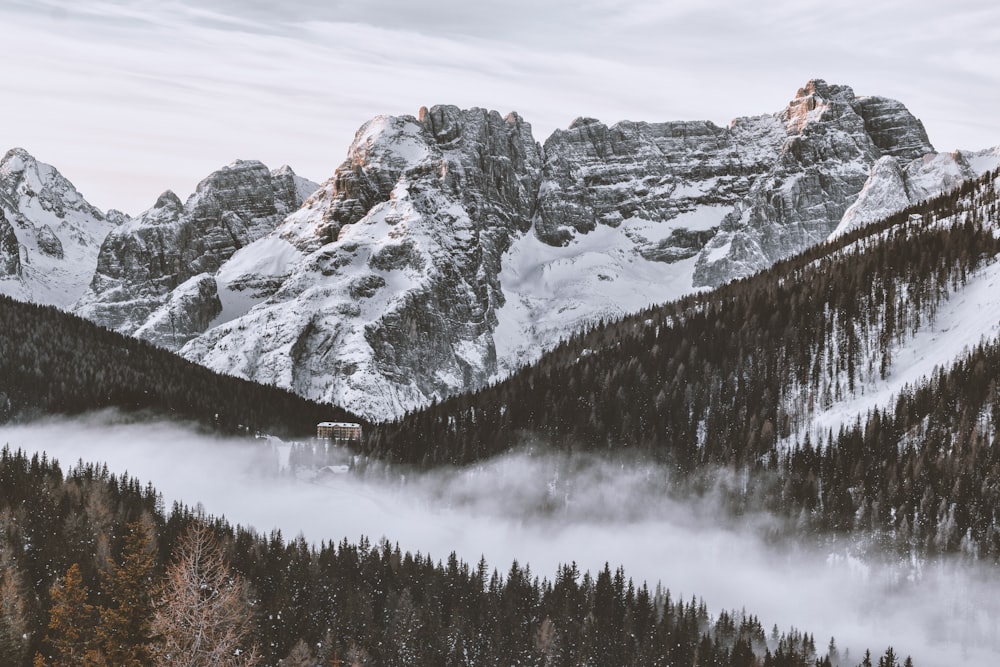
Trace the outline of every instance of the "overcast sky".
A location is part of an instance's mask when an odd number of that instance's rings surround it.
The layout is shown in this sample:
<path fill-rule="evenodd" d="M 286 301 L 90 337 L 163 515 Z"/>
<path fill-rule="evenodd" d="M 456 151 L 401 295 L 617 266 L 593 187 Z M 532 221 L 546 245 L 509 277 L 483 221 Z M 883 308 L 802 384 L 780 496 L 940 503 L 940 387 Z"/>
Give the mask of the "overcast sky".
<path fill-rule="evenodd" d="M 811 77 L 852 86 L 858 95 L 877 94 L 900 99 L 922 120 L 939 151 L 1000 145 L 1000 6 L 987 1 L 917 2 L 770 0 L 765 4 L 720 0 L 638 1 L 588 0 L 512 0 L 488 4 L 457 0 L 406 1 L 402 0 L 0 0 L 3 53 L 0 64 L 0 151 L 18 145 L 61 170 L 99 209 L 118 208 L 134 214 L 150 206 L 169 187 L 185 198 L 203 176 L 235 159 L 260 159 L 273 168 L 286 163 L 312 180 L 324 181 L 341 162 L 356 128 L 374 114 L 415 114 L 420 106 L 444 103 L 520 112 L 532 125 L 539 141 L 578 116 L 594 116 L 604 121 L 708 119 L 723 125 L 736 116 L 778 112 Z"/>

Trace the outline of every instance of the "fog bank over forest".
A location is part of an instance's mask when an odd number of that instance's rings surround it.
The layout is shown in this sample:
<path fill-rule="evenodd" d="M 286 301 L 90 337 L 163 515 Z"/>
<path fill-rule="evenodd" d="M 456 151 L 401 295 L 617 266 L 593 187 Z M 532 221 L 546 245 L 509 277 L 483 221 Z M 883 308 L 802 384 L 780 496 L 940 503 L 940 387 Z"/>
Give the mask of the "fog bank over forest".
<path fill-rule="evenodd" d="M 277 527 L 287 540 L 301 534 L 312 542 L 388 538 L 404 550 L 419 551 L 443 561 L 451 551 L 474 564 L 482 556 L 503 574 L 515 559 L 539 577 L 553 578 L 558 564 L 576 562 L 581 571 L 623 566 L 627 577 L 668 587 L 675 597 L 703 596 L 711 611 L 742 608 L 759 616 L 764 627 L 797 628 L 815 634 L 817 647 L 824 647 L 832 634 L 857 663 L 860 649 L 890 644 L 922 666 L 951 665 L 961 655 L 964 664 L 985 666 L 1000 663 L 1000 590 L 993 572 L 967 561 L 933 562 L 862 558 L 849 545 L 796 545 L 776 536 L 783 531 L 779 521 L 763 514 L 728 520 L 711 497 L 685 501 L 669 498 L 669 471 L 647 464 L 613 463 L 594 457 L 521 452 L 470 468 L 360 477 L 352 474 L 292 475 L 287 469 L 289 445 L 260 440 L 215 438 L 169 421 L 130 421 L 111 411 L 79 419 L 0 427 L 0 444 L 57 458 L 66 469 L 77 461 L 106 462 L 112 472 L 152 483 L 163 495 L 167 508 L 176 500 L 266 534 Z M 977 646 L 972 654 L 959 646 Z"/>

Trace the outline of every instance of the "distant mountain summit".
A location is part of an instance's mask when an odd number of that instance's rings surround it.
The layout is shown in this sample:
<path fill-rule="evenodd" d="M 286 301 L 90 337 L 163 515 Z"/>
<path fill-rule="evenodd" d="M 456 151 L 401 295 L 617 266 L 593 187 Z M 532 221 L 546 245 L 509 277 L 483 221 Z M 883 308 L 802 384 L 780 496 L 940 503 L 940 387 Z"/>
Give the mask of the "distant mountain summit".
<path fill-rule="evenodd" d="M 498 380 L 584 327 L 753 273 L 815 244 L 944 191 L 1000 164 L 998 151 L 935 153 L 922 125 L 900 102 L 881 97 L 857 97 L 851 88 L 814 79 L 778 113 L 736 119 L 724 128 L 707 121 L 623 122 L 610 126 L 583 116 L 538 145 L 527 122 L 516 114 L 438 105 L 413 116 L 378 116 L 359 128 L 344 161 L 322 186 L 255 162 L 236 162 L 206 178 L 187 202 L 168 192 L 136 219 L 104 222 L 107 233 L 87 289 L 76 287 L 74 311 L 118 331 L 145 338 L 216 370 L 291 389 L 305 396 L 338 404 L 374 419 L 387 418 Z M 7 225 L 0 219 L 0 272 L 21 277 L 25 261 L 56 247 L 40 224 L 32 235 L 15 234 L 6 208 Z M 43 206 L 27 194 L 17 211 Z"/>
<path fill-rule="evenodd" d="M 135 335 L 174 350 L 195 335 L 205 330 L 222 309 L 213 275 L 236 251 L 271 232 L 284 217 L 298 208 L 319 185 L 299 177 L 287 166 L 273 172 L 260 162 L 239 160 L 213 173 L 199 183 L 194 194 L 184 204 L 171 190 L 162 194 L 152 208 L 114 229 L 103 242 L 89 289 L 74 306 L 74 312 L 119 332 Z"/>
<path fill-rule="evenodd" d="M 15 148 L 8 151 L 0 161 L 0 292 L 22 300 L 67 308 L 83 293 L 93 274 L 101 242 L 111 229 L 125 221 L 128 217 L 117 211 L 102 212 L 88 203 L 72 184 L 53 167 L 38 161 L 24 149 Z"/>
<path fill-rule="evenodd" d="M 811 80 L 781 113 L 736 119 L 725 129 L 709 122 L 621 123 L 611 126 L 581 117 L 539 146 L 520 116 L 442 106 L 422 110 L 418 116 L 378 117 L 361 127 L 342 166 L 301 209 L 289 217 L 273 234 L 238 252 L 219 273 L 220 292 L 232 295 L 218 325 L 185 345 L 181 354 L 215 369 L 277 384 L 376 418 L 398 415 L 452 393 L 467 391 L 503 376 L 585 326 L 753 272 L 829 237 L 862 192 L 877 162 L 885 157 L 904 165 L 934 152 L 921 123 L 898 102 L 878 97 L 857 97 L 849 87 Z"/>

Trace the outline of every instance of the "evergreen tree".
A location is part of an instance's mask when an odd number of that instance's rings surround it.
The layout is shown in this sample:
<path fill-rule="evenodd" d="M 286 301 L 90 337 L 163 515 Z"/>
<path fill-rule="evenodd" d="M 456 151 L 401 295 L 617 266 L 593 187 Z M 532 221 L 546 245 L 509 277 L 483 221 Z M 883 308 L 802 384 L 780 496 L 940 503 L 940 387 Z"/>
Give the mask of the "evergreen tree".
<path fill-rule="evenodd" d="M 64 577 L 55 583 L 50 590 L 51 606 L 45 643 L 48 648 L 47 655 L 36 654 L 34 663 L 36 667 L 101 667 L 106 664 L 96 648 L 96 629 L 98 618 L 95 608 L 88 601 L 89 591 L 83 582 L 79 565 L 74 563 L 67 571 Z"/>
<path fill-rule="evenodd" d="M 140 521 L 129 524 L 120 561 L 111 563 L 102 590 L 108 605 L 99 609 L 101 625 L 97 633 L 97 638 L 110 663 L 116 667 L 143 667 L 151 662 L 151 620 L 153 615 L 155 554 L 151 529 L 145 522 Z"/>
<path fill-rule="evenodd" d="M 31 614 L 30 605 L 33 595 L 10 552 L 9 545 L 0 545 L 0 665 L 22 665 L 28 655 L 31 633 Z"/>

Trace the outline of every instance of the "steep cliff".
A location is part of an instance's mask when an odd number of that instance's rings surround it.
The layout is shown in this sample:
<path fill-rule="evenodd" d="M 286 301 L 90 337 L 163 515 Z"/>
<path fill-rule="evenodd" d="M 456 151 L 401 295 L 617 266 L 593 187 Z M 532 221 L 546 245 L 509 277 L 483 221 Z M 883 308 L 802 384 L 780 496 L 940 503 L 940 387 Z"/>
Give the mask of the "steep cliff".
<path fill-rule="evenodd" d="M 217 297 L 204 292 L 215 288 L 212 283 L 201 280 L 197 299 L 190 299 L 188 280 L 196 276 L 215 273 L 236 251 L 272 231 L 285 216 L 298 208 L 307 194 L 319 186 L 298 177 L 287 167 L 272 172 L 258 161 L 237 161 L 215 172 L 201 182 L 185 204 L 170 190 L 161 195 L 153 207 L 114 230 L 102 243 L 90 288 L 73 307 L 76 313 L 114 330 L 147 338 L 158 344 L 175 349 L 205 328 L 220 308 Z M 197 308 L 198 312 L 186 312 L 185 308 Z M 180 294 L 172 295 L 174 289 L 182 289 Z"/>
<path fill-rule="evenodd" d="M 702 251 L 694 275 L 695 285 L 714 286 L 735 278 L 748 275 L 825 239 L 835 230 L 846 211 L 856 200 L 877 161 L 884 155 L 907 161 L 934 151 L 921 123 L 898 102 L 877 97 L 856 97 L 851 88 L 815 80 L 808 83 L 780 115 L 786 134 L 779 155 L 769 171 L 754 183 L 747 196 L 725 219 L 719 232 Z"/>
<path fill-rule="evenodd" d="M 37 160 L 24 149 L 15 148 L 8 151 L 0 161 L 0 292 L 22 300 L 63 307 L 67 307 L 83 293 L 94 271 L 101 242 L 112 229 L 127 218 L 118 211 L 109 211 L 107 215 L 88 203 L 72 184 L 53 167 Z"/>
<path fill-rule="evenodd" d="M 344 162 L 312 198 L 269 236 L 238 253 L 217 276 L 224 307 L 217 326 L 186 345 L 181 353 L 210 367 L 286 387 L 376 416 L 395 414 L 463 388 L 481 385 L 497 372 L 493 333 L 497 324 L 496 311 L 505 300 L 500 284 L 501 260 L 513 240 L 530 229 L 541 168 L 541 152 L 527 124 L 516 113 L 504 117 L 493 111 L 437 106 L 413 116 L 374 118 L 359 130 Z"/>

